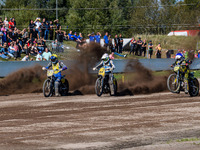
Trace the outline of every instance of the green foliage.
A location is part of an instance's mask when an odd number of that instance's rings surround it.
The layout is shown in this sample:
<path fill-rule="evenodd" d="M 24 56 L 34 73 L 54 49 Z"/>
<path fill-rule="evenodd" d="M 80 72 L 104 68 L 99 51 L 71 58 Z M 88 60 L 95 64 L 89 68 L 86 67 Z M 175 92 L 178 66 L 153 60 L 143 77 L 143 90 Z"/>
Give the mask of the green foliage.
<path fill-rule="evenodd" d="M 68 28 L 67 31 L 71 30 L 84 33 L 85 37 L 88 33 L 100 31 L 103 35 L 107 31 L 113 35 L 116 34 L 122 33 L 124 37 L 129 37 L 135 34 L 165 34 L 172 30 L 189 29 L 198 29 L 198 25 L 200 20 L 200 5 L 199 0 L 186 0 L 182 1 L 174 0 L 94 0 L 90 1 L 86 0 L 58 0 L 58 14 L 60 22 L 62 25 L 62 29 Z M 10 9 L 14 8 L 21 9 L 27 9 L 25 10 L 0 10 L 0 16 L 4 17 L 7 16 L 8 18 L 15 17 L 17 24 L 19 28 L 27 27 L 30 19 L 35 20 L 36 17 L 45 18 L 48 20 L 56 20 L 56 0 L 16 0 L 18 1 L 10 0 L 4 0 L 5 4 L 0 7 Z M 42 10 L 28 10 L 33 8 Z M 54 10 L 47 10 L 52 9 Z"/>

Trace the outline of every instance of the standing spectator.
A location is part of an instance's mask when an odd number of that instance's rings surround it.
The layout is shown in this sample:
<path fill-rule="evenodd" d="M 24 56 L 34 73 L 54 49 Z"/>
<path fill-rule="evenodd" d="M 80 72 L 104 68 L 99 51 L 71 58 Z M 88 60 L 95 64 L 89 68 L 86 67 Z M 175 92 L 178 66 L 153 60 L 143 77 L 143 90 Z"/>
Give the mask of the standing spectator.
<path fill-rule="evenodd" d="M 23 47 L 26 43 L 28 39 L 28 33 L 26 29 L 26 27 L 22 32 L 22 39 L 23 43 L 22 45 Z"/>
<path fill-rule="evenodd" d="M 44 23 L 42 21 L 40 28 L 41 28 L 41 32 L 40 37 L 43 38 L 44 38 L 46 27 Z"/>
<path fill-rule="evenodd" d="M 42 51 L 39 51 L 36 57 L 36 61 L 42 61 Z"/>
<path fill-rule="evenodd" d="M 123 47 L 123 39 L 121 33 L 119 36 L 119 53 L 122 53 Z"/>
<path fill-rule="evenodd" d="M 3 23 L 4 23 L 6 29 L 8 30 L 9 26 L 8 27 L 9 24 L 7 20 L 7 17 L 5 17 L 5 19 Z"/>
<path fill-rule="evenodd" d="M 36 39 L 34 38 L 39 39 L 39 37 L 38 33 L 35 29 L 34 27 L 33 30 L 31 34 L 31 38 L 29 38 L 33 41 L 32 42 Z"/>
<path fill-rule="evenodd" d="M 45 26 L 46 22 L 46 19 L 44 17 L 42 22 Z"/>
<path fill-rule="evenodd" d="M 0 16 L 0 28 L 2 28 L 3 24 L 2 18 Z"/>
<path fill-rule="evenodd" d="M 7 34 L 7 39 L 10 44 L 13 40 L 13 32 L 11 28 L 10 28 Z"/>
<path fill-rule="evenodd" d="M 109 34 L 108 38 L 109 42 L 109 49 L 111 53 L 114 52 L 114 47 L 113 47 L 111 35 Z"/>
<path fill-rule="evenodd" d="M 149 55 L 150 60 L 151 59 L 153 52 L 153 45 L 151 40 L 150 40 L 148 45 Z"/>
<path fill-rule="evenodd" d="M 53 32 L 54 26 L 52 21 L 51 20 L 49 25 L 50 27 L 49 33 L 50 35 L 50 40 L 53 40 Z"/>
<path fill-rule="evenodd" d="M 48 38 L 50 26 L 48 22 L 46 22 L 45 26 L 45 30 L 44 39 L 47 40 L 48 40 Z"/>
<path fill-rule="evenodd" d="M 44 61 L 49 61 L 51 56 L 51 51 L 50 53 L 47 47 L 45 48 L 45 52 L 43 52 L 42 57 Z"/>
<path fill-rule="evenodd" d="M 142 51 L 144 54 L 144 58 L 146 55 L 146 49 L 147 45 L 146 40 L 144 40 L 142 46 Z"/>
<path fill-rule="evenodd" d="M 135 52 L 136 54 L 136 50 L 137 42 L 134 37 L 133 37 L 130 42 L 131 50 L 130 49 L 130 54 L 133 53 L 133 56 Z"/>
<path fill-rule="evenodd" d="M 33 30 L 33 28 L 37 25 L 32 21 L 34 20 L 31 20 L 29 25 L 29 29 L 30 35 L 32 34 Z"/>
<path fill-rule="evenodd" d="M 60 28 L 57 32 L 57 39 L 60 45 L 61 44 L 62 45 L 64 38 L 64 31 L 60 31 L 62 30 Z"/>
<path fill-rule="evenodd" d="M 89 33 L 88 35 L 90 42 L 91 44 L 91 42 L 95 42 L 95 36 L 93 31 L 90 35 Z"/>
<path fill-rule="evenodd" d="M 12 19 L 13 24 L 14 22 L 14 27 L 16 27 L 16 22 L 14 16 Z"/>
<path fill-rule="evenodd" d="M 12 22 L 12 18 L 10 18 L 9 24 L 9 28 L 12 29 L 14 29 L 15 25 L 14 26 L 14 22 Z"/>
<path fill-rule="evenodd" d="M 103 39 L 104 39 L 104 46 L 107 50 L 107 52 L 109 47 L 108 46 L 109 42 L 108 37 L 108 32 L 106 32 Z"/>
<path fill-rule="evenodd" d="M 155 52 L 156 58 L 161 58 L 161 53 L 162 47 L 161 49 L 161 44 L 159 42 L 158 46 L 156 46 L 155 50 L 156 48 L 156 54 Z"/>
<path fill-rule="evenodd" d="M 95 39 L 96 43 L 100 44 L 101 37 L 101 33 L 99 32 L 97 32 L 96 36 L 95 34 Z"/>
<path fill-rule="evenodd" d="M 137 47 L 139 54 L 138 56 L 142 56 L 142 46 L 143 42 L 139 36 L 138 40 L 139 39 L 137 42 Z"/>
<path fill-rule="evenodd" d="M 116 33 L 114 40 L 115 52 L 119 53 L 119 42 L 118 35 Z"/>
<path fill-rule="evenodd" d="M 56 36 L 57 32 L 56 31 L 60 29 L 61 29 L 61 25 L 59 24 L 59 20 L 57 19 L 55 20 L 54 21 L 56 27 L 55 34 L 55 39 L 57 38 L 57 34 Z"/>
<path fill-rule="evenodd" d="M 6 41 L 7 43 L 7 34 L 6 29 L 4 24 L 1 29 L 2 35 L 3 33 L 2 38 L 2 46 Z"/>
<path fill-rule="evenodd" d="M 171 50 L 167 50 L 166 53 L 166 58 L 171 58 Z"/>
<path fill-rule="evenodd" d="M 41 25 L 40 18 L 36 18 L 35 22 L 34 22 L 36 26 L 36 28 L 35 26 L 37 33 L 38 31 L 39 38 L 40 36 L 40 30 L 39 30 Z"/>

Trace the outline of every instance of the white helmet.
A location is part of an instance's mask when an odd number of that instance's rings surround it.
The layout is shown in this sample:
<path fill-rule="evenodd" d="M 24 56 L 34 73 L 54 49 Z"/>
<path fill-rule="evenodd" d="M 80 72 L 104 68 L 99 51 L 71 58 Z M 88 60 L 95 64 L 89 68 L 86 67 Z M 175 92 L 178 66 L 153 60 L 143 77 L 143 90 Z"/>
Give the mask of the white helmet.
<path fill-rule="evenodd" d="M 109 60 L 109 55 L 106 53 L 102 55 L 101 60 L 103 60 L 106 64 Z"/>
<path fill-rule="evenodd" d="M 177 53 L 179 54 L 176 54 L 175 58 L 176 60 L 180 60 L 183 56 L 181 53 Z"/>

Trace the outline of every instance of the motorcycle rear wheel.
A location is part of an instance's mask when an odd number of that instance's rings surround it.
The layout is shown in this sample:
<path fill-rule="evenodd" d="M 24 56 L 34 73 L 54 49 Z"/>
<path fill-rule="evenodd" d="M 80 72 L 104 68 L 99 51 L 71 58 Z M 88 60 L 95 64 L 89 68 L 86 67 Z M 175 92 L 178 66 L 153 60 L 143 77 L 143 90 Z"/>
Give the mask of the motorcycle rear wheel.
<path fill-rule="evenodd" d="M 175 82 L 175 80 L 177 77 L 177 75 L 176 74 L 172 74 L 168 77 L 167 82 L 167 86 L 170 92 L 171 91 L 173 93 L 180 93 L 180 81 L 179 80 Z"/>
<path fill-rule="evenodd" d="M 95 91 L 98 97 L 99 96 L 100 97 L 103 93 L 103 89 L 102 80 L 103 79 L 99 78 L 96 80 L 95 87 Z"/>
<path fill-rule="evenodd" d="M 69 90 L 69 83 L 67 79 L 65 79 L 65 82 L 60 85 L 60 93 L 62 96 L 66 96 L 68 94 Z"/>
<path fill-rule="evenodd" d="M 188 84 L 190 85 L 189 88 L 189 95 L 192 97 L 200 95 L 199 94 L 199 83 L 197 79 L 195 77 L 192 82 L 194 83 L 192 85 Z"/>
<path fill-rule="evenodd" d="M 52 96 L 53 92 L 53 90 L 51 86 L 51 82 L 50 79 L 46 79 L 43 84 L 43 93 L 45 97 L 49 97 Z"/>

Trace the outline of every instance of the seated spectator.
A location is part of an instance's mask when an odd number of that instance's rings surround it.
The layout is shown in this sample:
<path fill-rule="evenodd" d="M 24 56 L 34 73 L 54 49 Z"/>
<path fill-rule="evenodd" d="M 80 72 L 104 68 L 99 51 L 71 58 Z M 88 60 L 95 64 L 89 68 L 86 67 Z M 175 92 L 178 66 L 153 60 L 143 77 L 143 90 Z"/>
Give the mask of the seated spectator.
<path fill-rule="evenodd" d="M 27 55 L 29 55 L 28 46 L 29 45 L 25 44 L 22 51 L 23 52 Z"/>
<path fill-rule="evenodd" d="M 0 57 L 4 59 L 8 59 L 8 58 L 1 49 L 0 52 Z"/>
<path fill-rule="evenodd" d="M 29 55 L 25 55 L 21 61 L 29 61 Z"/>
<path fill-rule="evenodd" d="M 74 36 L 72 35 L 72 31 L 70 31 L 67 36 L 67 39 L 71 41 L 75 40 L 74 39 Z"/>
<path fill-rule="evenodd" d="M 42 61 L 42 51 L 39 51 L 36 57 L 36 61 Z"/>
<path fill-rule="evenodd" d="M 14 58 L 14 55 L 9 52 L 7 47 L 7 43 L 4 43 L 4 45 L 2 49 L 1 48 L 2 52 L 4 52 L 5 55 L 10 57 Z"/>
<path fill-rule="evenodd" d="M 10 28 L 8 26 L 7 16 L 6 18 L 5 16 L 5 19 L 3 23 L 4 23 L 6 29 Z"/>
<path fill-rule="evenodd" d="M 8 51 L 12 54 L 14 54 L 15 50 L 14 46 L 14 42 L 11 42 L 10 47 L 9 45 Z"/>
<path fill-rule="evenodd" d="M 73 36 L 74 36 L 74 41 L 77 41 L 78 39 L 77 33 L 75 32 Z"/>
<path fill-rule="evenodd" d="M 82 33 L 79 33 L 79 34 L 78 38 L 81 42 L 83 38 Z"/>
<path fill-rule="evenodd" d="M 51 51 L 50 53 L 47 47 L 45 48 L 45 52 L 43 52 L 42 57 L 44 61 L 49 61 L 51 56 Z"/>
<path fill-rule="evenodd" d="M 18 58 L 19 54 L 18 55 L 19 51 L 19 48 L 16 42 L 14 42 L 14 56 L 15 60 Z"/>

